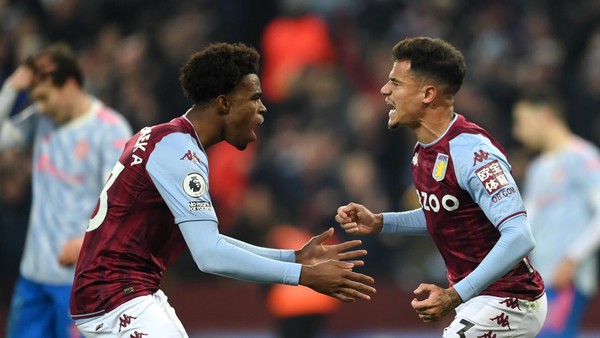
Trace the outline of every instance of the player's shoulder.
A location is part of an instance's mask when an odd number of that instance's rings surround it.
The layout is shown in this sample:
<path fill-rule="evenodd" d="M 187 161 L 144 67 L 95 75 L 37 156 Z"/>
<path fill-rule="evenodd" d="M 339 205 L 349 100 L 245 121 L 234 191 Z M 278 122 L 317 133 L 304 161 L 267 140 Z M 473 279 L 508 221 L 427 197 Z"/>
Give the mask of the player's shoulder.
<path fill-rule="evenodd" d="M 504 157 L 503 151 L 497 147 L 494 141 L 485 135 L 477 133 L 464 132 L 456 135 L 449 141 L 450 152 L 454 154 L 454 157 L 463 158 L 467 155 L 471 154 L 484 154 L 481 156 L 491 156 L 489 155 Z"/>
<path fill-rule="evenodd" d="M 510 168 L 507 157 L 501 148 L 498 147 L 494 141 L 485 135 L 476 133 L 462 133 L 457 135 L 449 143 L 450 152 L 454 165 L 458 168 L 462 168 L 467 171 L 476 170 L 480 167 L 495 161 L 503 162 L 506 167 Z"/>
<path fill-rule="evenodd" d="M 589 159 L 600 159 L 600 150 L 596 145 L 589 141 L 578 136 L 573 136 L 568 146 L 567 154 L 574 159 L 578 159 L 577 158 L 586 160 Z"/>
<path fill-rule="evenodd" d="M 147 134 L 149 139 L 152 139 L 155 143 L 161 140 L 167 136 L 173 134 L 190 134 L 190 127 L 186 125 L 183 117 L 179 117 L 171 120 L 167 122 L 151 126 L 144 127 L 137 133 Z"/>
<path fill-rule="evenodd" d="M 449 145 L 456 150 L 465 151 L 469 151 L 483 148 L 489 151 L 504 153 L 503 149 L 497 141 L 484 129 L 478 125 L 467 120 L 464 116 L 457 114 L 457 117 L 448 132 Z"/>
<path fill-rule="evenodd" d="M 577 136 L 573 136 L 566 150 L 562 161 L 565 166 L 570 167 L 569 171 L 575 173 L 579 172 L 583 170 L 588 173 L 595 173 L 596 176 L 600 171 L 600 151 L 596 145 L 589 141 Z"/>
<path fill-rule="evenodd" d="M 103 102 L 96 98 L 92 98 L 92 104 L 95 111 L 94 117 L 98 126 L 105 126 L 110 127 L 121 126 L 125 126 L 129 127 L 129 123 L 125 117 L 120 113 L 113 108 L 107 105 Z"/>
<path fill-rule="evenodd" d="M 132 141 L 136 143 L 144 142 L 146 144 L 153 145 L 149 148 L 153 149 L 157 147 L 164 149 L 168 149 L 167 152 L 179 150 L 181 148 L 199 148 L 193 127 L 184 117 L 177 117 L 168 122 L 151 126 L 144 127 L 132 137 Z"/>

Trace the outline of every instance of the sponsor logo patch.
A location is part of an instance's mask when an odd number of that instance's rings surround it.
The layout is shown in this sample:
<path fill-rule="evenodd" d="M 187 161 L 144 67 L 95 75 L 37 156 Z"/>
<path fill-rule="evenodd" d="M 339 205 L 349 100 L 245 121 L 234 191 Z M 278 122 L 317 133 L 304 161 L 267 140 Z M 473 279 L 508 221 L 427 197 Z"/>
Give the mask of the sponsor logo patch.
<path fill-rule="evenodd" d="M 196 198 L 200 197 L 205 194 L 206 190 L 206 181 L 203 176 L 197 173 L 189 173 L 184 179 L 182 185 L 185 192 L 188 196 Z"/>
<path fill-rule="evenodd" d="M 189 202 L 188 203 L 188 207 L 189 211 L 208 211 L 212 210 L 212 206 L 210 202 L 206 201 L 191 201 Z"/>
<path fill-rule="evenodd" d="M 434 165 L 432 175 L 435 180 L 439 182 L 443 180 L 445 178 L 445 174 L 447 169 L 449 158 L 449 156 L 445 154 L 439 153 L 438 153 L 435 164 Z"/>
<path fill-rule="evenodd" d="M 489 195 L 491 195 L 498 191 L 504 187 L 510 184 L 502 168 L 497 160 L 495 160 L 487 164 L 476 170 L 476 174 L 478 178 L 483 185 Z"/>

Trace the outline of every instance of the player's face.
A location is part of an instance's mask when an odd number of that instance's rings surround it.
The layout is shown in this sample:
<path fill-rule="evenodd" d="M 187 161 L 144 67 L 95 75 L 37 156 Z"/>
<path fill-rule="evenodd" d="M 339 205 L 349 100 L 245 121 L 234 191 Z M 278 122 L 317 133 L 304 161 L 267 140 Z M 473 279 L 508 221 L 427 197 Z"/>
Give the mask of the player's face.
<path fill-rule="evenodd" d="M 522 102 L 515 104 L 513 112 L 513 126 L 512 131 L 515 138 L 529 148 L 535 150 L 540 150 L 542 141 L 541 139 L 540 128 L 544 128 L 544 123 L 540 120 L 543 114 L 539 113 L 536 108 L 529 104 Z"/>
<path fill-rule="evenodd" d="M 51 118 L 55 124 L 62 124 L 68 121 L 69 119 L 68 115 L 66 114 L 67 110 L 64 106 L 64 94 L 61 87 L 59 88 L 53 85 L 50 78 L 42 83 L 35 84 L 31 92 L 31 97 L 35 102 L 37 110 L 42 113 L 45 114 Z"/>
<path fill-rule="evenodd" d="M 386 103 L 392 106 L 388 114 L 389 116 L 388 125 L 389 129 L 395 129 L 401 126 L 405 126 L 415 128 L 420 125 L 424 112 L 424 106 L 423 101 L 424 97 L 424 89 L 423 82 L 412 73 L 410 61 L 395 61 L 389 76 L 389 80 L 380 90 L 381 94 L 385 96 Z"/>
<path fill-rule="evenodd" d="M 35 102 L 37 110 L 51 118 L 55 124 L 61 124 L 69 121 L 68 110 L 65 105 L 66 99 L 65 88 L 54 85 L 52 76 L 57 67 L 48 56 L 40 56 L 35 62 L 35 67 L 36 71 L 31 92 L 31 99 Z"/>
<path fill-rule="evenodd" d="M 263 113 L 267 111 L 261 100 L 261 96 L 262 92 L 259 77 L 255 74 L 250 74 L 245 76 L 242 80 L 231 93 L 227 95 L 228 100 L 231 105 L 229 112 L 225 117 L 225 140 L 238 149 L 242 150 L 246 148 L 249 143 L 256 140 L 256 135 L 254 129 L 264 122 Z"/>

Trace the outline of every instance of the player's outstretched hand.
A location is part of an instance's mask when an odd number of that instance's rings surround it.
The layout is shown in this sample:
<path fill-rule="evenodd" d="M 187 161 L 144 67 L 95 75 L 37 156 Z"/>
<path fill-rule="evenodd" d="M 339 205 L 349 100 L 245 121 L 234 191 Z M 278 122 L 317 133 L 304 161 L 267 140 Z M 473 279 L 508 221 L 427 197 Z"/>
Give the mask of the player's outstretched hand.
<path fill-rule="evenodd" d="M 348 241 L 338 244 L 329 245 L 323 244 L 332 237 L 335 229 L 331 228 L 319 235 L 312 237 L 301 249 L 296 251 L 296 262 L 307 265 L 313 265 L 324 261 L 334 259 L 332 260 L 346 261 L 351 260 L 355 267 L 364 265 L 364 261 L 356 260 L 353 259 L 367 255 L 367 250 L 359 250 L 347 251 L 362 244 L 363 243 L 359 240 Z"/>
<path fill-rule="evenodd" d="M 381 215 L 375 215 L 363 205 L 355 203 L 349 203 L 348 205 L 339 207 L 336 214 L 335 219 L 347 233 L 363 235 L 381 232 L 383 224 Z"/>
<path fill-rule="evenodd" d="M 303 265 L 302 267 L 299 284 L 306 286 L 318 292 L 338 299 L 345 302 L 353 302 L 356 300 L 370 300 L 370 294 L 376 293 L 376 289 L 368 285 L 374 283 L 373 277 L 351 271 L 355 264 L 349 262 L 345 262 L 333 260 L 329 260 L 313 265 Z"/>
<path fill-rule="evenodd" d="M 419 318 L 425 322 L 432 322 L 440 320 L 462 303 L 461 299 L 457 292 L 452 288 L 445 289 L 435 285 L 421 283 L 418 288 L 414 292 L 415 296 L 426 296 L 426 298 L 422 300 L 415 298 L 412 300 L 411 305 L 415 310 L 419 316 Z"/>

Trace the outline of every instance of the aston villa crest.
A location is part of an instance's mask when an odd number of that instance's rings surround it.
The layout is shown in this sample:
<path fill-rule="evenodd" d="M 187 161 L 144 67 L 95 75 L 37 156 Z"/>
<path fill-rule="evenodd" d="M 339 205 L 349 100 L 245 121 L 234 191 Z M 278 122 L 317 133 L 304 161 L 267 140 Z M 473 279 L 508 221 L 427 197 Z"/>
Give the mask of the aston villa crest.
<path fill-rule="evenodd" d="M 443 180 L 445 177 L 449 159 L 449 156 L 445 154 L 439 153 L 438 153 L 436 161 L 433 168 L 432 176 L 435 180 L 439 182 Z"/>

